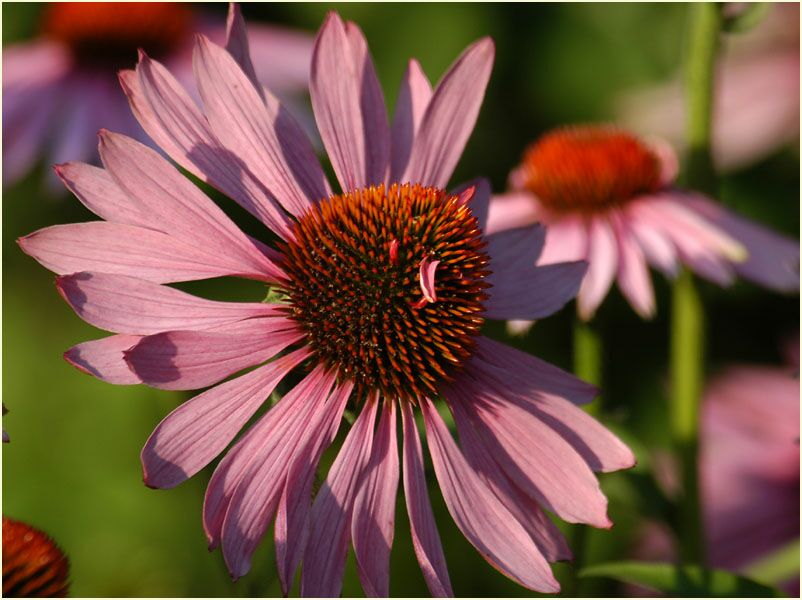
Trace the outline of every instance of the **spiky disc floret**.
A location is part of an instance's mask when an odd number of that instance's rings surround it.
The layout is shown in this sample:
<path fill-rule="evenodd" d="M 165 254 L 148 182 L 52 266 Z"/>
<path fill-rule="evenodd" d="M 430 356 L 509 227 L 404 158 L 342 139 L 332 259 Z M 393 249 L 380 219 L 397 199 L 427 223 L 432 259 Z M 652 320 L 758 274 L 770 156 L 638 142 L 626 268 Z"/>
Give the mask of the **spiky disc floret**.
<path fill-rule="evenodd" d="M 2 525 L 3 595 L 7 597 L 66 597 L 68 590 L 68 579 L 69 563 L 66 557 L 52 539 L 42 532 L 26 524 L 4 516 Z"/>
<path fill-rule="evenodd" d="M 527 149 L 522 164 L 523 182 L 547 208 L 560 212 L 594 212 L 627 202 L 641 194 L 653 192 L 661 187 L 660 161 L 648 146 L 635 137 L 615 127 L 587 125 L 558 128 L 544 135 Z"/>
<path fill-rule="evenodd" d="M 294 225 L 295 241 L 283 245 L 283 267 L 289 278 L 286 287 L 290 314 L 307 333 L 309 344 L 319 359 L 356 384 L 363 394 L 375 390 L 388 397 L 414 400 L 423 394 L 436 394 L 439 381 L 446 380 L 471 354 L 483 320 L 488 258 L 478 222 L 462 198 L 434 188 L 408 184 L 381 185 L 331 197 L 319 203 Z"/>

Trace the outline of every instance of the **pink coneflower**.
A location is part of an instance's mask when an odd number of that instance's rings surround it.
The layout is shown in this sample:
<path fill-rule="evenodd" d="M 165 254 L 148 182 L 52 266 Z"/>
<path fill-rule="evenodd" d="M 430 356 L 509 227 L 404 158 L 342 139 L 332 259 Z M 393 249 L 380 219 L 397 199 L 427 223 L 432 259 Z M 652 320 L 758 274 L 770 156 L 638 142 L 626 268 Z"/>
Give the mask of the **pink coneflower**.
<path fill-rule="evenodd" d="M 69 561 L 57 544 L 45 533 L 25 523 L 8 518 L 4 516 L 2 520 L 2 568 L 3 576 L 2 589 L 4 597 L 66 597 L 69 589 Z"/>
<path fill-rule="evenodd" d="M 724 36 L 724 49 L 717 72 L 714 99 L 712 152 L 717 169 L 729 171 L 747 166 L 770 155 L 782 148 L 797 145 L 799 137 L 800 91 L 799 5 L 795 3 L 773 3 L 766 20 L 749 33 Z M 671 83 L 628 93 L 622 97 L 618 113 L 621 122 L 636 131 L 659 135 L 678 147 L 684 146 L 685 103 L 681 83 L 678 78 Z"/>
<path fill-rule="evenodd" d="M 677 171 L 677 158 L 665 142 L 647 142 L 613 126 L 592 125 L 559 128 L 544 135 L 525 151 L 522 163 L 510 176 L 511 192 L 492 198 L 488 223 L 489 233 L 538 222 L 547 225 L 546 243 L 538 263 L 546 265 L 568 260 L 588 260 L 589 269 L 578 296 L 578 313 L 584 319 L 591 319 L 615 279 L 623 294 L 641 317 L 650 318 L 655 310 L 654 295 L 647 265 L 651 264 L 670 276 L 675 275 L 681 262 L 704 277 L 722 286 L 730 284 L 736 274 L 773 290 L 789 292 L 799 290 L 799 243 L 745 220 L 699 194 L 673 187 Z"/>
<path fill-rule="evenodd" d="M 135 65 L 138 47 L 165 62 L 184 84 L 192 81 L 191 51 L 194 33 L 200 31 L 219 43 L 227 38 L 223 24 L 197 14 L 189 4 L 171 3 L 50 3 L 43 10 L 37 39 L 3 48 L 3 184 L 12 183 L 28 172 L 35 162 L 43 157 L 49 163 L 73 159 L 94 160 L 96 132 L 102 125 L 138 138 L 144 138 L 117 86 L 116 71 Z M 305 34 L 275 27 L 256 25 L 248 28 L 255 60 L 257 78 L 279 94 L 302 91 L 307 86 L 312 37 Z"/>
<path fill-rule="evenodd" d="M 225 449 L 285 376 L 299 372 L 302 380 L 235 442 L 213 473 L 204 502 L 203 523 L 211 548 L 219 546 L 234 579 L 248 572 L 254 551 L 273 522 L 279 577 L 286 593 L 302 561 L 301 593 L 312 596 L 338 596 L 349 544 L 353 544 L 363 588 L 370 595 L 387 596 L 400 461 L 413 542 L 426 581 L 434 596 L 453 594 L 428 495 L 416 411 L 422 418 L 434 467 L 447 507 L 465 536 L 494 567 L 527 588 L 550 593 L 560 589 L 547 562 L 569 558 L 569 548 L 542 508 L 572 522 L 609 528 L 605 499 L 593 472 L 627 468 L 635 461 L 629 449 L 576 405 L 591 399 L 597 390 L 559 369 L 480 335 L 484 319 L 539 318 L 558 310 L 575 295 L 586 267 L 583 262 L 534 267 L 544 231 L 536 226 L 487 237 L 482 234 L 490 189 L 484 180 L 446 192 L 446 186 L 475 123 L 492 67 L 495 46 L 488 38 L 474 43 L 458 58 L 434 90 L 416 61 L 409 62 L 391 125 L 388 121 L 382 92 L 361 29 L 331 13 L 316 38 L 311 69 L 311 96 L 318 127 L 342 191 L 335 194 L 300 127 L 267 90 L 254 85 L 247 51 L 233 54 L 201 37 L 194 54 L 197 82 L 206 111 L 202 113 L 163 66 L 146 56 L 121 78 L 140 123 L 176 162 L 241 203 L 280 238 L 274 249 L 244 235 L 207 197 L 157 154 L 123 135 L 100 133 L 101 169 L 74 162 L 57 169 L 83 203 L 106 220 L 47 228 L 19 240 L 23 249 L 58 274 L 57 289 L 84 320 L 117 335 L 77 345 L 65 354 L 76 367 L 106 381 L 179 390 L 208 387 L 250 366 L 258 368 L 204 391 L 166 417 L 147 441 L 141 455 L 146 485 L 169 489 L 197 473 Z M 201 299 L 161 284 L 226 275 L 266 281 L 283 303 L 231 303 Z M 319 457 L 336 437 L 346 406 L 358 415 L 320 489 L 310 501 Z M 456 443 L 434 401 L 443 399 L 453 415 L 461 441 Z M 399 460 L 396 430 L 400 418 L 404 446 Z M 244 35 L 239 19 L 232 31 Z"/>

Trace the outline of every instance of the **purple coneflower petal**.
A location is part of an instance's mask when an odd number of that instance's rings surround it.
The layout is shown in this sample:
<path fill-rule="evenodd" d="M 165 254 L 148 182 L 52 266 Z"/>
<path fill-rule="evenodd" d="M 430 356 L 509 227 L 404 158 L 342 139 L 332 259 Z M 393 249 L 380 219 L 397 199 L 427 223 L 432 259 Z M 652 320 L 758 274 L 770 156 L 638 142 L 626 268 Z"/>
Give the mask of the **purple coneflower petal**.
<path fill-rule="evenodd" d="M 226 36 L 225 49 L 234 59 L 251 82 L 256 90 L 263 99 L 264 97 L 263 87 L 256 75 L 252 61 L 248 38 L 246 25 L 238 3 L 234 2 L 230 2 L 226 23 Z"/>
<path fill-rule="evenodd" d="M 228 150 L 238 157 L 292 215 L 299 216 L 311 207 L 311 201 L 327 197 L 329 192 L 325 177 L 309 140 L 290 114 L 266 91 L 264 101 L 230 54 L 204 37 L 199 36 L 193 57 L 194 72 L 209 122 L 216 136 Z"/>
<path fill-rule="evenodd" d="M 589 232 L 587 224 L 580 218 L 572 217 L 566 217 L 556 222 L 548 224 L 547 228 L 545 244 L 539 259 L 539 264 L 554 264 L 568 261 L 585 260 L 588 256 Z"/>
<path fill-rule="evenodd" d="M 285 437 L 288 432 L 296 431 L 299 426 L 303 424 L 311 400 L 317 400 L 325 396 L 334 383 L 334 376 L 326 373 L 323 367 L 319 366 L 310 373 L 250 428 L 226 455 L 216 468 L 207 487 L 203 510 L 203 521 L 210 549 L 217 547 L 220 543 L 226 516 L 233 495 L 254 465 L 255 459 L 284 440 L 293 440 L 291 436 Z"/>
<path fill-rule="evenodd" d="M 427 107 L 414 140 L 406 172 L 402 181 L 423 181 L 435 187 L 445 188 L 462 153 L 475 124 L 489 79 L 494 57 L 494 44 L 490 38 L 483 38 L 466 49 L 450 68 L 438 84 Z"/>
<path fill-rule="evenodd" d="M 635 216 L 631 215 L 625 206 L 624 211 L 626 222 L 632 234 L 641 248 L 648 262 L 663 272 L 667 277 L 674 278 L 678 274 L 679 264 L 677 250 L 666 235 Z"/>
<path fill-rule="evenodd" d="M 143 213 L 150 213 L 161 222 L 159 229 L 190 244 L 201 243 L 207 251 L 225 254 L 256 270 L 261 270 L 267 275 L 280 279 L 282 271 L 253 246 L 247 237 L 220 208 L 156 152 L 130 138 L 103 131 L 100 135 L 99 151 L 102 160 L 111 175 L 131 200 L 139 205 Z"/>
<path fill-rule="evenodd" d="M 429 499 L 424 469 L 422 448 L 412 409 L 409 403 L 401 402 L 403 433 L 403 474 L 404 492 L 410 524 L 410 528 L 414 549 L 426 583 L 433 597 L 453 597 L 453 591 L 450 582 L 446 563 L 439 535 Z"/>
<path fill-rule="evenodd" d="M 235 275 L 261 280 L 267 279 L 263 272 L 240 272 L 249 266 L 228 261 L 226 255 L 207 253 L 200 244 L 190 244 L 154 229 L 101 221 L 92 222 L 53 226 L 39 230 L 18 240 L 21 248 L 47 268 L 58 274 L 67 274 L 82 271 L 92 271 L 131 276 L 157 283 L 169 283 Z"/>
<path fill-rule="evenodd" d="M 330 13 L 318 34 L 313 51 L 310 86 L 310 93 L 318 128 L 342 189 L 347 192 L 363 187 L 383 183 L 387 177 L 390 149 L 390 135 L 383 95 L 362 34 L 354 24 L 344 23 L 337 13 Z"/>
<path fill-rule="evenodd" d="M 352 520 L 352 536 L 354 551 L 363 589 L 368 597 L 389 597 L 389 564 L 394 535 L 394 522 L 399 472 L 399 466 L 396 433 L 395 400 L 385 402 L 373 444 L 373 450 L 354 504 Z"/>
<path fill-rule="evenodd" d="M 542 219 L 542 212 L 537 202 L 532 194 L 528 192 L 513 192 L 503 194 L 497 194 L 493 196 L 493 200 L 490 204 L 486 227 L 483 229 L 487 235 L 514 228 L 519 228 L 536 223 Z"/>
<path fill-rule="evenodd" d="M 781 292 L 794 292 L 799 290 L 800 279 L 799 274 L 800 252 L 799 242 L 773 232 L 733 213 L 720 204 L 694 194 L 678 200 L 692 210 L 708 219 L 729 235 L 744 245 L 748 253 L 747 259 L 734 265 L 736 272 L 743 277 L 770 289 Z"/>
<path fill-rule="evenodd" d="M 283 593 L 287 594 L 306 546 L 309 532 L 309 514 L 311 510 L 311 496 L 316 470 L 322 454 L 335 438 L 348 399 L 354 386 L 349 383 L 338 386 L 331 398 L 319 408 L 310 422 L 312 432 L 307 442 L 296 449 L 290 462 L 291 466 L 287 474 L 285 486 L 279 501 L 274 530 L 276 556 L 279 578 Z"/>
<path fill-rule="evenodd" d="M 277 315 L 275 307 L 265 303 L 244 303 L 212 301 L 194 296 L 172 288 L 125 276 L 100 273 L 82 272 L 58 277 L 55 283 L 60 293 L 81 318 L 99 328 L 118 333 L 149 335 L 166 331 L 184 329 L 204 329 L 253 317 Z"/>
<path fill-rule="evenodd" d="M 123 354 L 130 368 L 145 384 L 161 389 L 176 390 L 187 390 L 203 388 L 218 382 L 232 374 L 270 359 L 279 352 L 302 339 L 304 334 L 296 329 L 295 322 L 283 317 L 267 317 L 250 319 L 218 327 L 213 331 L 170 331 L 145 337 Z"/>
<path fill-rule="evenodd" d="M 48 131 L 48 137 L 52 137 L 51 147 L 47 150 L 47 163 L 58 164 L 68 160 L 95 158 L 94 154 L 97 132 L 101 125 L 108 124 L 102 121 L 108 85 L 107 81 L 89 75 L 85 76 L 72 76 L 59 91 L 59 103 L 61 107 Z M 57 185 L 55 189 L 61 191 L 61 186 Z"/>
<path fill-rule="evenodd" d="M 135 71 L 120 71 L 120 81 L 127 96 L 133 112 L 143 129 L 172 159 L 198 177 L 232 198 L 259 219 L 274 232 L 286 239 L 290 236 L 289 224 L 277 201 L 242 163 L 229 153 L 223 150 L 206 119 L 181 85 L 162 65 L 142 54 Z"/>
<path fill-rule="evenodd" d="M 482 451 L 483 445 L 475 429 L 468 418 L 463 405 L 464 401 L 470 402 L 470 398 L 460 393 L 457 385 L 445 395 L 456 422 L 463 453 L 467 461 L 504 505 L 527 532 L 548 562 L 571 559 L 572 555 L 565 539 L 559 530 L 548 518 L 536 502 L 528 496 L 504 474 L 499 464 L 488 454 Z"/>
<path fill-rule="evenodd" d="M 309 355 L 308 349 L 300 349 L 240 377 L 216 386 L 184 403 L 162 420 L 148 439 L 141 453 L 143 476 L 146 485 L 156 488 L 171 488 L 191 477 L 203 468 L 223 450 L 273 391 L 280 380 Z"/>
<path fill-rule="evenodd" d="M 482 442 L 483 451 L 495 457 L 505 474 L 528 495 L 566 521 L 573 523 L 585 523 L 608 529 L 612 524 L 607 516 L 607 500 L 601 492 L 597 479 L 587 464 L 568 442 L 547 424 L 507 398 L 518 394 L 518 387 L 487 375 L 473 381 L 467 377 L 460 379 L 461 388 L 472 400 L 463 405 Z"/>
<path fill-rule="evenodd" d="M 417 60 L 411 59 L 401 82 L 392 123 L 391 136 L 392 143 L 391 152 L 391 158 L 390 181 L 400 181 L 408 164 L 412 145 L 424 113 L 433 93 L 431 85 Z"/>
<path fill-rule="evenodd" d="M 653 318 L 655 311 L 655 299 L 650 275 L 643 251 L 635 239 L 629 227 L 618 213 L 612 211 L 610 218 L 617 239 L 619 264 L 617 271 L 616 280 L 621 291 L 638 314 L 645 319 Z"/>
<path fill-rule="evenodd" d="M 438 481 L 449 511 L 462 532 L 490 564 L 509 577 L 527 588 L 542 592 L 551 593 L 559 591 L 559 585 L 551 573 L 549 565 L 530 537 L 499 500 L 484 484 L 466 461 L 431 401 L 422 398 L 421 406 L 426 425 L 429 448 Z"/>
<path fill-rule="evenodd" d="M 590 222 L 587 256 L 589 264 L 587 272 L 577 297 L 578 314 L 585 320 L 592 318 L 596 310 L 608 292 L 615 277 L 618 265 L 617 243 L 610 224 L 605 217 L 597 217 Z"/>
<path fill-rule="evenodd" d="M 123 385 L 129 385 L 141 383 L 139 377 L 131 371 L 124 359 L 123 352 L 131 347 L 141 340 L 141 336 L 119 334 L 79 344 L 71 348 L 64 353 L 65 360 L 78 369 L 103 381 L 114 384 Z"/>
<path fill-rule="evenodd" d="M 347 436 L 313 504 L 310 519 L 310 530 L 309 541 L 304 552 L 301 582 L 301 595 L 311 597 L 336 597 L 340 595 L 351 528 L 351 521 L 354 502 L 360 482 L 371 454 L 374 435 L 373 429 L 378 402 L 375 396 L 367 401 Z"/>

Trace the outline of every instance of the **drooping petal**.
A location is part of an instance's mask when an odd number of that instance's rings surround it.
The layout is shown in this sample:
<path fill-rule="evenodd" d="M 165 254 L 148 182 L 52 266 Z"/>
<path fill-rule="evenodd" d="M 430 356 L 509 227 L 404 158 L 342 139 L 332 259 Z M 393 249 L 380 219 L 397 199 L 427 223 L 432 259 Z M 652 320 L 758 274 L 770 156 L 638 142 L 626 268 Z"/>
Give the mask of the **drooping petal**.
<path fill-rule="evenodd" d="M 132 139 L 101 130 L 99 149 L 101 159 L 115 181 L 139 207 L 142 214 L 146 213 L 159 222 L 159 229 L 176 238 L 191 244 L 202 243 L 206 251 L 224 254 L 255 270 L 261 270 L 268 276 L 278 279 L 282 276 L 281 270 L 259 251 L 225 213 L 194 185 L 156 152 Z"/>
<path fill-rule="evenodd" d="M 213 133 L 211 127 L 182 86 L 164 66 L 142 54 L 135 71 L 120 71 L 120 82 L 128 98 L 133 113 L 144 130 L 170 157 L 193 174 L 232 198 L 284 239 L 289 239 L 291 234 L 287 218 L 279 206 L 277 201 L 236 156 L 224 149 Z"/>
<path fill-rule="evenodd" d="M 544 247 L 539 259 L 539 264 L 547 265 L 569 261 L 583 260 L 589 258 L 588 249 L 590 232 L 587 225 L 581 218 L 568 216 L 560 219 L 552 223 L 548 223 Z"/>
<path fill-rule="evenodd" d="M 583 404 L 591 401 L 598 395 L 599 391 L 596 387 L 583 381 L 551 364 L 541 360 L 532 355 L 486 337 L 479 337 L 477 344 L 477 356 L 481 357 L 483 361 L 500 367 L 514 369 L 525 386 L 522 391 L 528 393 L 544 392 L 565 398 L 575 404 Z"/>
<path fill-rule="evenodd" d="M 389 165 L 390 135 L 383 95 L 363 36 L 355 25 L 344 23 L 336 13 L 330 13 L 318 34 L 313 51 L 310 86 L 310 93 L 316 120 L 325 146 L 343 191 L 349 191 L 385 182 Z"/>
<path fill-rule="evenodd" d="M 131 385 L 141 383 L 140 378 L 131 371 L 124 359 L 123 352 L 141 340 L 141 336 L 119 334 L 78 344 L 64 353 L 65 360 L 81 371 L 108 383 L 120 385 Z"/>
<path fill-rule="evenodd" d="M 486 449 L 463 407 L 463 402 L 470 402 L 470 397 L 459 393 L 458 385 L 445 394 L 456 423 L 463 453 L 470 466 L 478 473 L 484 482 L 502 502 L 512 515 L 524 528 L 548 562 L 571 559 L 571 552 L 564 537 L 559 530 L 548 518 L 537 503 L 520 490 L 503 472 L 500 466 L 491 455 L 486 453 Z"/>
<path fill-rule="evenodd" d="M 326 179 L 309 140 L 291 115 L 265 90 L 265 102 L 230 54 L 204 37 L 199 37 L 193 57 L 195 75 L 209 122 L 216 136 L 228 150 L 234 153 L 290 213 L 299 216 L 311 207 L 312 203 L 329 195 Z"/>
<path fill-rule="evenodd" d="M 410 404 L 402 401 L 401 405 L 403 432 L 403 476 L 404 490 L 414 550 L 427 585 L 433 597 L 453 597 L 453 591 L 450 582 L 444 555 L 428 494 L 424 469 L 421 443 Z"/>
<path fill-rule="evenodd" d="M 745 247 L 749 255 L 745 261 L 736 263 L 735 269 L 738 274 L 765 287 L 780 292 L 794 292 L 799 290 L 800 278 L 800 251 L 799 242 L 779 234 L 739 216 L 717 203 L 697 195 L 693 195 L 679 200 L 688 207 L 708 219 Z"/>
<path fill-rule="evenodd" d="M 149 335 L 165 331 L 185 329 L 204 329 L 253 317 L 278 315 L 274 306 L 262 303 L 242 303 L 213 301 L 200 298 L 172 288 L 125 276 L 101 273 L 82 272 L 58 277 L 56 281 L 58 291 L 82 319 L 99 328 L 118 333 Z"/>
<path fill-rule="evenodd" d="M 618 264 L 617 242 L 611 227 L 605 217 L 597 217 L 591 221 L 589 229 L 589 238 L 587 252 L 588 269 L 577 298 L 578 313 L 583 320 L 590 320 L 605 297 L 615 277 Z"/>
<path fill-rule="evenodd" d="M 352 535 L 354 551 L 363 589 L 368 596 L 389 597 L 389 563 L 394 534 L 394 522 L 399 471 L 396 431 L 395 400 L 385 402 L 373 444 L 372 453 L 358 494 L 355 501 L 352 519 Z"/>
<path fill-rule="evenodd" d="M 333 464 L 323 485 L 315 498 L 310 517 L 310 530 L 309 541 L 304 552 L 301 582 L 301 595 L 311 597 L 338 597 L 341 591 L 346 557 L 351 530 L 351 521 L 354 501 L 364 472 L 371 454 L 374 435 L 373 429 L 378 402 L 374 397 L 366 403 L 344 442 Z"/>
<path fill-rule="evenodd" d="M 391 160 L 390 181 L 400 181 L 407 166 L 414 139 L 424 113 L 432 95 L 432 88 L 430 83 L 417 60 L 411 59 L 401 82 L 392 123 L 391 136 L 392 143 L 391 150 Z"/>
<path fill-rule="evenodd" d="M 267 279 L 263 272 L 255 271 L 248 265 L 228 260 L 227 255 L 208 253 L 201 244 L 190 244 L 153 229 L 103 221 L 50 226 L 18 239 L 21 248 L 47 268 L 58 274 L 67 274 L 82 271 L 96 271 L 135 277 L 156 283 L 168 283 L 237 275 L 262 280 Z"/>
<path fill-rule="evenodd" d="M 156 488 L 171 488 L 191 477 L 204 467 L 225 448 L 272 392 L 280 380 L 309 355 L 309 351 L 303 348 L 239 377 L 217 386 L 184 403 L 163 419 L 150 436 L 141 453 L 143 476 L 146 485 Z"/>
<path fill-rule="evenodd" d="M 534 224 L 542 219 L 542 211 L 536 199 L 531 193 L 524 191 L 501 194 L 494 194 L 490 201 L 486 228 L 485 233 L 489 235 L 497 232 L 524 227 Z"/>
<path fill-rule="evenodd" d="M 548 593 L 554 593 L 561 589 L 542 554 L 524 529 L 499 500 L 485 485 L 466 461 L 431 401 L 423 398 L 421 406 L 425 422 L 430 452 L 439 484 L 448 508 L 457 525 L 466 537 L 491 565 L 518 583 L 532 590 Z"/>
<path fill-rule="evenodd" d="M 613 212 L 610 216 L 618 246 L 618 259 L 617 282 L 620 289 L 637 313 L 644 319 L 649 319 L 654 316 L 655 308 L 655 300 L 651 279 L 644 255 L 640 247 L 636 242 L 628 226 L 620 215 Z"/>
<path fill-rule="evenodd" d="M 169 331 L 145 337 L 124 353 L 125 359 L 133 372 L 146 384 L 160 389 L 177 390 L 199 389 L 216 383 L 232 374 L 270 359 L 279 352 L 302 339 L 304 334 L 296 328 L 293 322 L 284 317 L 256 318 L 216 327 L 213 331 Z"/>
<path fill-rule="evenodd" d="M 404 181 L 419 181 L 436 187 L 445 188 L 462 153 L 476 122 L 491 72 L 495 50 L 491 38 L 483 38 L 468 47 L 449 69 L 437 86 L 427 107 L 414 140 Z"/>
<path fill-rule="evenodd" d="M 203 524 L 211 550 L 220 544 L 224 522 L 232 497 L 241 482 L 249 480 L 245 477 L 257 458 L 278 444 L 286 444 L 287 440 L 295 440 L 287 432 L 297 432 L 299 427 L 303 427 L 307 414 L 306 409 L 315 401 L 320 399 L 333 384 L 333 377 L 325 372 L 324 367 L 318 366 L 251 427 L 226 455 L 216 468 L 207 487 L 203 510 Z"/>
<path fill-rule="evenodd" d="M 286 484 L 280 498 L 274 527 L 275 547 L 278 572 L 283 593 L 287 595 L 307 542 L 309 531 L 309 514 L 311 510 L 312 488 L 317 467 L 322 454 L 335 438 L 348 399 L 354 387 L 349 382 L 337 388 L 329 401 L 318 410 L 311 421 L 314 434 L 305 445 L 296 448 L 291 460 L 291 465 L 286 478 Z"/>

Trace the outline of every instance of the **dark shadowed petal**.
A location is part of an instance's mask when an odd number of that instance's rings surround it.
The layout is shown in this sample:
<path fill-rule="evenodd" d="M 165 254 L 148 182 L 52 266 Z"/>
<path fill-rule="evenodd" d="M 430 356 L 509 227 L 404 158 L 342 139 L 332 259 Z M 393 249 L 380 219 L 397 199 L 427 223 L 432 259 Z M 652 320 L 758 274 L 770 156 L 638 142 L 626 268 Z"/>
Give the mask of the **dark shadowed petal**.
<path fill-rule="evenodd" d="M 476 122 L 492 68 L 495 50 L 491 38 L 483 38 L 466 49 L 440 81 L 428 105 L 414 140 L 404 181 L 417 181 L 440 188 L 446 187 Z"/>
<path fill-rule="evenodd" d="M 561 588 L 551 573 L 549 565 L 528 534 L 467 463 L 433 404 L 427 399 L 422 399 L 421 406 L 425 421 L 430 453 L 440 487 L 448 508 L 455 522 L 466 537 L 490 564 L 513 580 L 530 589 L 547 593 L 555 593 Z"/>
<path fill-rule="evenodd" d="M 203 329 L 258 316 L 277 316 L 275 306 L 262 303 L 237 303 L 206 300 L 169 287 L 125 276 L 100 273 L 81 272 L 69 275 L 59 276 L 56 280 L 57 289 L 79 316 L 92 325 L 108 331 L 141 335 L 149 335 L 166 331 L 184 329 Z"/>
<path fill-rule="evenodd" d="M 287 347 L 303 338 L 303 334 L 295 326 L 294 322 L 284 317 L 267 317 L 250 319 L 216 327 L 211 331 L 170 331 L 146 337 L 124 353 L 125 359 L 132 371 L 146 384 L 160 389 L 177 390 L 199 389 L 213 384 L 241 370 L 268 360 Z"/>
<path fill-rule="evenodd" d="M 370 457 L 374 435 L 373 431 L 378 402 L 374 396 L 367 400 L 344 442 L 322 486 L 315 499 L 310 517 L 310 532 L 303 558 L 301 585 L 301 595 L 309 597 L 336 597 L 340 595 L 351 528 L 351 519 L 354 501 L 362 477 Z"/>
<path fill-rule="evenodd" d="M 396 428 L 395 400 L 385 402 L 374 440 L 372 454 L 354 505 L 352 520 L 352 536 L 355 555 L 363 589 L 367 596 L 389 597 L 389 563 L 394 534 L 394 522 L 399 471 Z"/>
<path fill-rule="evenodd" d="M 310 87 L 310 93 L 316 120 L 325 146 L 343 191 L 350 191 L 370 185 L 383 183 L 387 176 L 390 148 L 390 136 L 383 96 L 364 38 L 356 26 L 350 23 L 346 24 L 336 13 L 330 13 L 318 34 L 313 52 Z"/>
<path fill-rule="evenodd" d="M 400 181 L 407 166 L 414 139 L 426 108 L 432 95 L 432 88 L 430 83 L 417 60 L 411 59 L 401 82 L 392 123 L 391 136 L 391 159 L 390 182 Z"/>
<path fill-rule="evenodd" d="M 269 396 L 280 380 L 309 355 L 307 349 L 300 349 L 238 378 L 230 380 L 199 395 L 184 403 L 162 420 L 148 439 L 141 453 L 143 476 L 146 485 L 157 488 L 171 488 L 191 477 L 204 467 L 227 446 L 248 420 Z"/>
<path fill-rule="evenodd" d="M 454 597 L 450 582 L 446 563 L 439 535 L 429 499 L 423 461 L 422 448 L 411 405 L 406 402 L 401 402 L 403 433 L 403 474 L 404 492 L 410 524 L 410 528 L 414 549 L 426 583 L 433 597 Z"/>
<path fill-rule="evenodd" d="M 119 334 L 78 344 L 64 353 L 65 360 L 78 369 L 103 381 L 119 385 L 129 385 L 141 383 L 139 377 L 131 371 L 124 359 L 123 352 L 133 346 L 140 340 L 141 336 Z"/>

